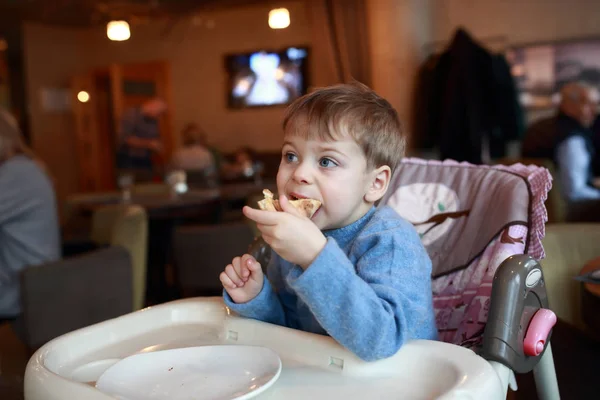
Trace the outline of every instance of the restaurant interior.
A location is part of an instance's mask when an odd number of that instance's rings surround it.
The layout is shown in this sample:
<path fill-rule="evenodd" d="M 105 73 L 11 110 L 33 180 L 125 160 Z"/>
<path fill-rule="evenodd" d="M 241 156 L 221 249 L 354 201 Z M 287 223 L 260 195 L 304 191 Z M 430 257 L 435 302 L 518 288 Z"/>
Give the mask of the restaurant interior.
<path fill-rule="evenodd" d="M 233 258 L 249 252 L 265 265 L 273 254 L 256 223 L 243 215 L 243 206 L 256 208 L 266 189 L 277 194 L 277 173 L 282 160 L 283 120 L 290 103 L 325 86 L 361 82 L 386 99 L 397 112 L 407 137 L 406 154 L 381 205 L 396 204 L 399 215 L 414 222 L 402 209 L 416 193 L 399 189 L 402 185 L 436 182 L 438 189 L 418 196 L 455 196 L 446 205 L 431 199 L 431 206 L 457 213 L 441 221 L 429 210 L 415 227 L 434 262 L 470 264 L 486 257 L 489 243 L 522 243 L 518 250 L 498 251 L 497 265 L 480 270 L 490 278 L 466 289 L 448 322 L 436 308 L 440 340 L 458 351 L 481 339 L 485 350 L 477 351 L 483 369 L 500 362 L 509 369 L 496 399 L 597 399 L 595 368 L 600 359 L 600 268 L 600 1 L 571 0 L 0 0 L 0 303 L 15 300 L 16 314 L 0 305 L 0 399 L 153 398 L 164 397 L 107 397 L 116 393 L 94 384 L 108 366 L 96 366 L 94 378 L 75 379 L 74 365 L 156 351 L 166 342 L 155 343 L 141 332 L 118 345 L 121 324 L 131 331 L 164 318 L 161 337 L 172 337 L 171 347 L 191 347 L 196 313 L 210 313 L 209 329 L 225 329 L 223 344 L 247 333 L 243 343 L 264 345 L 280 352 L 284 370 L 254 395 L 328 398 L 378 398 L 369 387 L 380 387 L 382 398 L 481 398 L 470 392 L 451 389 L 484 378 L 450 376 L 442 361 L 426 365 L 433 347 L 371 370 L 348 356 L 329 356 L 321 374 L 348 374 L 362 383 L 338 380 L 294 367 L 335 345 L 261 325 L 244 325 L 223 311 L 220 275 Z M 522 289 L 496 296 L 501 262 L 513 255 L 530 257 L 540 275 L 523 275 L 524 300 L 516 300 Z M 547 329 L 540 351 L 529 355 L 521 344 L 533 319 L 532 301 L 536 309 L 551 310 L 555 323 Z M 506 354 L 514 351 L 520 361 L 489 356 L 487 349 L 496 328 L 521 340 L 516 350 L 499 338 Z M 8 168 L 12 157 L 32 159 L 42 172 L 48 189 L 42 189 L 25 170 Z M 498 303 L 519 304 L 524 310 L 513 326 L 504 321 Z M 448 263 L 449 272 L 433 276 L 434 304 L 445 296 L 440 281 L 458 279 Z M 456 339 L 464 324 L 469 332 L 473 312 L 484 316 L 476 334 Z M 583 153 L 564 153 L 573 136 L 587 140 Z M 409 390 L 376 381 L 393 370 Z M 472 224 L 453 230 L 468 203 Z M 580 181 L 589 197 L 576 195 L 576 170 L 588 174 Z M 32 234 L 24 218 L 46 219 Z M 436 246 L 445 231 L 462 239 Z M 452 383 L 445 389 L 423 389 L 436 380 Z M 449 171 L 473 171 L 462 184 Z M 438 252 L 454 254 L 467 251 L 463 260 L 443 258 Z M 564 134 L 561 119 L 568 118 L 577 128 Z M 3 155 L 3 140 L 14 141 L 16 147 Z M 414 380 L 407 378 L 408 364 L 415 365 Z M 292 341 L 285 353 L 280 348 L 285 337 Z M 449 334 L 440 327 L 457 319 Z M 546 380 L 555 373 L 557 390 Z M 523 237 L 515 237 L 516 227 L 523 227 Z M 423 236 L 435 227 L 440 235 Z M 56 251 L 44 252 L 56 241 Z"/>

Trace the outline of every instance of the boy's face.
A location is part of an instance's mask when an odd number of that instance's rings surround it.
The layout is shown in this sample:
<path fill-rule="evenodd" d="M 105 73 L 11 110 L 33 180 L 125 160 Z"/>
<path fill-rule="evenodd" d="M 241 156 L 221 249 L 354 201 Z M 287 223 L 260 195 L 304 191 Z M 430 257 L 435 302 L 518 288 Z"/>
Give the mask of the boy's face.
<path fill-rule="evenodd" d="M 334 229 L 346 226 L 361 218 L 371 207 L 372 203 L 366 201 L 365 196 L 372 184 L 373 178 L 373 173 L 367 169 L 367 160 L 361 148 L 353 139 L 349 137 L 334 141 L 324 141 L 317 139 L 311 139 L 307 140 L 300 136 L 294 135 L 285 135 L 282 151 L 282 158 L 277 176 L 277 186 L 279 195 L 285 194 L 289 199 L 304 198 L 310 198 L 320 200 L 323 204 L 311 219 L 321 230 Z"/>

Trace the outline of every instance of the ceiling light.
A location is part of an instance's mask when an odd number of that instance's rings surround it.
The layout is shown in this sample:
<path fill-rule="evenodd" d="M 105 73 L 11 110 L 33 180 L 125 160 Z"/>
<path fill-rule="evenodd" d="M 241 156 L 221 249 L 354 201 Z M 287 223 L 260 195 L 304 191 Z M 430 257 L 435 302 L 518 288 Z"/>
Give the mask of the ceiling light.
<path fill-rule="evenodd" d="M 90 96 L 88 92 L 84 91 L 81 91 L 77 93 L 77 99 L 82 103 L 86 103 L 90 100 Z"/>
<path fill-rule="evenodd" d="M 130 36 L 130 31 L 129 24 L 125 21 L 110 21 L 107 25 L 107 36 L 110 40 L 117 41 L 124 41 L 129 39 L 131 35 Z"/>
<path fill-rule="evenodd" d="M 290 24 L 290 16 L 289 11 L 285 8 L 280 8 L 278 9 L 274 9 L 269 12 L 269 18 L 268 22 L 271 29 L 282 29 L 287 28 Z"/>

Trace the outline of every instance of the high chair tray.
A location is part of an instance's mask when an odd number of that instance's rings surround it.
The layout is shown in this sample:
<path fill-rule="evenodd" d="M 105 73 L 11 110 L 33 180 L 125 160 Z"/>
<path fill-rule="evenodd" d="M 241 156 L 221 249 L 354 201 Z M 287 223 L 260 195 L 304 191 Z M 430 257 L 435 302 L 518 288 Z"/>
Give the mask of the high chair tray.
<path fill-rule="evenodd" d="M 225 306 L 220 298 L 198 298 L 176 301 L 149 308 L 78 330 L 59 337 L 46 344 L 34 354 L 27 365 L 24 390 L 26 400 L 86 399 L 97 400 L 115 398 L 95 388 L 95 381 L 112 365 L 130 355 L 161 350 L 210 345 L 246 345 L 267 347 L 278 353 L 283 366 L 280 376 L 272 386 L 255 398 L 260 399 L 371 399 L 381 398 L 424 399 L 501 399 L 504 392 L 500 379 L 490 364 L 470 350 L 446 343 L 422 340 L 407 342 L 396 355 L 387 359 L 370 363 L 362 361 L 329 337 L 312 334 L 235 316 Z"/>

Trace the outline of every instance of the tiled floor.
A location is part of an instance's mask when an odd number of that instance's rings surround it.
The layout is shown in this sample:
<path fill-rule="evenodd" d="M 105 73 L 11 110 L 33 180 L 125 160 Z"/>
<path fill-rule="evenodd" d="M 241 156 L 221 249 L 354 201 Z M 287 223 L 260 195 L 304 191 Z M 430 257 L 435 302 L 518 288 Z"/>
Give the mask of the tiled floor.
<path fill-rule="evenodd" d="M 562 400 L 578 399 L 579 400 L 596 399 L 600 398 L 600 390 L 598 384 L 598 371 L 600 371 L 600 341 L 591 338 L 567 325 L 559 323 L 553 332 L 552 345 Z M 0 400 L 23 400 L 23 376 L 29 355 L 24 345 L 16 338 L 9 325 L 0 325 Z M 519 389 L 516 393 L 509 393 L 508 399 L 515 400 L 531 400 L 537 398 L 532 373 L 517 377 Z"/>

